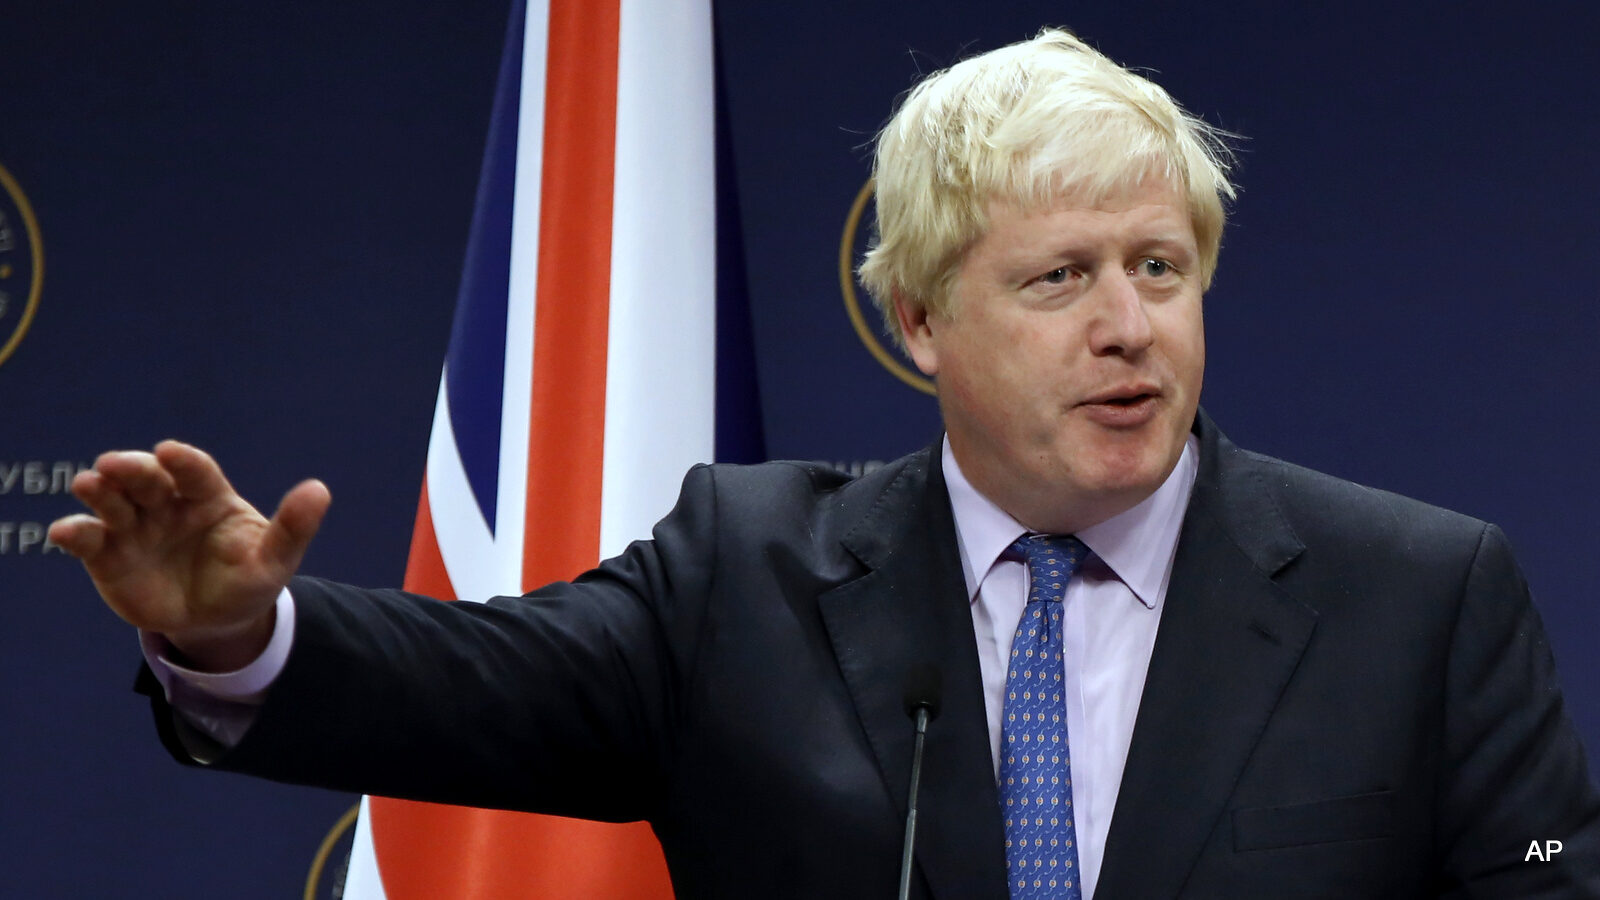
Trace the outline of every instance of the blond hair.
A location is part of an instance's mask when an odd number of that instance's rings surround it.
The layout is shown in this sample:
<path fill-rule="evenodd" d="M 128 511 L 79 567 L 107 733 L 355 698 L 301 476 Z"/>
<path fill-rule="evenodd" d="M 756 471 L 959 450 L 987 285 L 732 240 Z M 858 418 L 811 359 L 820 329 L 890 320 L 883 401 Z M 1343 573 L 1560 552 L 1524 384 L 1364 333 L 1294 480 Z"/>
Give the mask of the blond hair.
<path fill-rule="evenodd" d="M 1047 28 L 1031 39 L 971 58 L 924 78 L 909 94 L 878 137 L 874 166 L 877 218 L 875 239 L 858 272 L 897 342 L 905 344 L 892 304 L 896 294 L 932 312 L 950 314 L 951 285 L 965 252 L 986 231 L 988 205 L 997 201 L 1033 210 L 1064 197 L 1095 204 L 1152 176 L 1172 179 L 1187 197 L 1188 210 L 1201 256 L 1201 285 L 1208 287 L 1215 270 L 1225 217 L 1224 200 L 1235 195 L 1226 173 L 1232 158 L 1223 133 L 1184 111 L 1160 86 L 1119 66 L 1069 32 Z"/>

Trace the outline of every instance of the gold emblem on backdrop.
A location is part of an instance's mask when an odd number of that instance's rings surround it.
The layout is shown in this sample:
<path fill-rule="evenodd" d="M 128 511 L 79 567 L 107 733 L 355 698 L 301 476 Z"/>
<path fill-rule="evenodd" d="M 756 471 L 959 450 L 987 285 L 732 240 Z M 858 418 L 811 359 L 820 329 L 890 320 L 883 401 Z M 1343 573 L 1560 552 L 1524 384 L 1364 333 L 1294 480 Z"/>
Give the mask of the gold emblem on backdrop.
<path fill-rule="evenodd" d="M 38 225 L 28 200 L 11 174 L 0 164 L 0 366 L 10 357 L 27 331 L 37 310 L 43 280 L 43 255 Z"/>
<path fill-rule="evenodd" d="M 864 247 L 858 249 L 858 242 L 865 243 L 859 227 L 867 205 L 874 196 L 874 185 L 870 179 L 860 190 L 852 205 L 846 220 L 839 251 L 839 276 L 845 307 L 856 334 L 874 358 L 894 376 L 912 388 L 930 395 L 936 394 L 933 382 L 919 372 L 897 351 L 875 323 L 870 323 L 859 299 L 854 262 Z"/>
<path fill-rule="evenodd" d="M 359 801 L 345 811 L 334 823 L 314 855 L 303 891 L 302 900 L 314 900 L 342 896 L 349 858 L 354 826 L 359 815 L 360 805 Z M 335 855 L 340 849 L 344 850 L 342 859 Z"/>

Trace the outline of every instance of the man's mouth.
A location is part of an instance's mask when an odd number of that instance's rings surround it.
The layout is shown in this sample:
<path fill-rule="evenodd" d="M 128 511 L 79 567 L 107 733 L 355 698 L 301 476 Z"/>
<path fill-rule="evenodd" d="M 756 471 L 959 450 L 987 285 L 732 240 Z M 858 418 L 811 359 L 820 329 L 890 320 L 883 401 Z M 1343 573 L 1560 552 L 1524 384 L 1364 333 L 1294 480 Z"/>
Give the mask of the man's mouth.
<path fill-rule="evenodd" d="M 1151 420 L 1155 415 L 1160 394 L 1154 386 L 1141 384 L 1121 387 L 1091 396 L 1080 404 L 1091 420 L 1106 426 L 1119 427 L 1129 427 L 1141 425 Z"/>
<path fill-rule="evenodd" d="M 1083 401 L 1083 405 L 1106 405 L 1120 407 L 1130 407 L 1158 397 L 1159 392 L 1154 386 L 1141 384 L 1115 388 L 1091 396 Z"/>
<path fill-rule="evenodd" d="M 1144 393 L 1127 396 L 1108 398 L 1100 402 L 1109 405 L 1123 407 L 1133 406 L 1145 400 L 1153 397 L 1154 394 Z"/>

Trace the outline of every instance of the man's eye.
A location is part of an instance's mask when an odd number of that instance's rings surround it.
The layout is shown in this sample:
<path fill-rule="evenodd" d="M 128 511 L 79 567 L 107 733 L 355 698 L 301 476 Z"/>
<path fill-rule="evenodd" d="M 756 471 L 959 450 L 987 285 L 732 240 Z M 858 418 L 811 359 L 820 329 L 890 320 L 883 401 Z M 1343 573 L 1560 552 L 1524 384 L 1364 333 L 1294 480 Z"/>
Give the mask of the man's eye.
<path fill-rule="evenodd" d="M 1172 271 L 1171 265 L 1167 262 L 1163 260 L 1151 258 L 1143 259 L 1138 265 L 1137 268 L 1141 269 L 1143 274 L 1152 277 L 1160 277 L 1165 275 Z"/>
<path fill-rule="evenodd" d="M 1038 281 L 1048 284 L 1061 284 L 1067 281 L 1070 276 L 1070 270 L 1066 267 L 1062 267 L 1050 271 L 1039 277 Z"/>

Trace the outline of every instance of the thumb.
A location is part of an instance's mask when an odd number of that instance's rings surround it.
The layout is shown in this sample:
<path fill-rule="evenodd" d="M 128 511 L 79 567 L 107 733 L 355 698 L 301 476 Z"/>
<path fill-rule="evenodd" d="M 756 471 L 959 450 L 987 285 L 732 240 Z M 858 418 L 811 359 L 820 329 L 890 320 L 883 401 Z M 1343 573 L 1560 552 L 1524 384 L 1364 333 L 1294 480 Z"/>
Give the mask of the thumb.
<path fill-rule="evenodd" d="M 323 518 L 331 503 L 331 493 L 321 480 L 311 479 L 299 483 L 285 495 L 264 533 L 260 550 L 261 561 L 281 569 L 285 580 L 297 570 L 306 550 L 319 528 Z"/>

